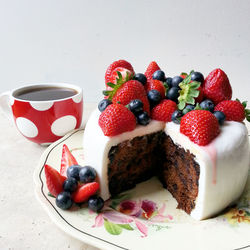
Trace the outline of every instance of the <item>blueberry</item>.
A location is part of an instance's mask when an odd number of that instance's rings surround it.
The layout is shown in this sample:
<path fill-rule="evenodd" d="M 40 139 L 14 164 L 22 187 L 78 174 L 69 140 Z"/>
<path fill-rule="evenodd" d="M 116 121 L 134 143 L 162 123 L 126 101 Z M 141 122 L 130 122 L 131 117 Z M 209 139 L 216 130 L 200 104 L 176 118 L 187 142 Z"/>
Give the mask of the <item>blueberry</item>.
<path fill-rule="evenodd" d="M 96 172 L 94 168 L 89 166 L 85 166 L 80 169 L 79 174 L 80 182 L 85 183 L 93 182 L 96 178 Z"/>
<path fill-rule="evenodd" d="M 183 110 L 182 112 L 183 114 L 184 115 L 192 110 L 194 110 L 195 106 L 190 104 L 188 104 Z"/>
<path fill-rule="evenodd" d="M 128 107 L 129 109 L 129 110 L 135 114 L 136 114 L 143 111 L 143 102 L 141 100 L 137 99 L 133 100 L 129 103 Z"/>
<path fill-rule="evenodd" d="M 167 77 L 166 80 L 166 82 L 169 88 L 173 87 L 172 86 L 172 78 L 171 77 Z"/>
<path fill-rule="evenodd" d="M 177 124 L 180 124 L 180 121 L 183 114 L 182 113 L 180 110 L 175 110 L 172 115 L 171 118 L 172 121 Z"/>
<path fill-rule="evenodd" d="M 69 178 L 71 177 L 77 179 L 75 180 L 79 180 L 79 171 L 81 167 L 82 166 L 77 165 L 74 165 L 70 166 L 67 170 L 67 177 Z"/>
<path fill-rule="evenodd" d="M 211 100 L 207 99 L 203 101 L 200 103 L 201 108 L 209 111 L 212 112 L 214 111 L 214 104 Z"/>
<path fill-rule="evenodd" d="M 183 80 L 183 78 L 179 76 L 176 76 L 172 78 L 172 87 L 178 87 L 179 89 L 179 85 Z"/>
<path fill-rule="evenodd" d="M 166 78 L 165 79 L 165 74 L 162 70 L 158 70 L 154 72 L 152 78 L 158 80 L 163 81 L 161 82 L 165 82 Z"/>
<path fill-rule="evenodd" d="M 193 81 L 197 81 L 201 83 L 203 83 L 204 79 L 204 77 L 202 73 L 198 72 L 193 72 L 191 75 L 191 80 Z"/>
<path fill-rule="evenodd" d="M 70 193 L 68 192 L 61 192 L 61 194 L 60 192 L 56 198 L 56 205 L 60 208 L 64 210 L 65 210 L 69 209 L 72 205 L 73 204 Z"/>
<path fill-rule="evenodd" d="M 95 196 L 93 196 L 89 198 L 88 203 L 88 208 L 95 212 L 100 212 L 104 205 L 104 201 L 101 197 Z"/>
<path fill-rule="evenodd" d="M 224 113 L 220 111 L 216 111 L 213 113 L 214 115 L 217 119 L 220 125 L 223 125 L 224 121 L 225 121 L 226 117 Z"/>
<path fill-rule="evenodd" d="M 71 178 L 66 179 L 63 184 L 63 187 L 64 191 L 70 192 L 70 193 L 74 192 L 77 188 L 78 184 L 77 180 L 75 178 L 69 177 Z"/>
<path fill-rule="evenodd" d="M 137 123 L 141 125 L 145 125 L 144 126 L 148 124 L 149 124 L 150 120 L 150 118 L 147 112 L 146 113 L 145 111 L 140 113 L 136 116 L 137 120 Z"/>
<path fill-rule="evenodd" d="M 148 99 L 151 105 L 152 106 L 157 105 L 161 100 L 161 96 L 160 92 L 154 89 L 152 90 L 150 90 L 147 94 Z"/>
<path fill-rule="evenodd" d="M 136 80 L 140 82 L 144 85 L 146 84 L 147 80 L 146 76 L 144 74 L 140 73 L 136 73 L 134 76 L 134 80 Z"/>
<path fill-rule="evenodd" d="M 103 99 L 103 100 L 99 102 L 98 107 L 99 111 L 102 112 L 111 104 L 113 103 L 108 99 Z"/>
<path fill-rule="evenodd" d="M 177 99 L 179 96 L 179 88 L 177 87 L 173 87 L 169 89 L 167 93 L 167 99 L 174 100 L 172 101 L 177 101 Z"/>

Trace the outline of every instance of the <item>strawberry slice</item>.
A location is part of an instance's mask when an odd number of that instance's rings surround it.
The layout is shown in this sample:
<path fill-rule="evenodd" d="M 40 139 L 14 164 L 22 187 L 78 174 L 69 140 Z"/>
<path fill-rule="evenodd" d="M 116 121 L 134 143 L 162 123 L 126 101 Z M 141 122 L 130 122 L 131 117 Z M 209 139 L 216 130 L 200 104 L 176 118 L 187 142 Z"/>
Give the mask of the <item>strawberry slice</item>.
<path fill-rule="evenodd" d="M 66 177 L 67 177 L 66 172 L 67 172 L 67 168 L 73 165 L 78 165 L 78 163 L 75 158 L 70 151 L 66 144 L 63 145 L 63 146 L 61 162 L 60 174 Z"/>
<path fill-rule="evenodd" d="M 80 203 L 85 202 L 93 195 L 98 191 L 99 187 L 99 183 L 97 182 L 92 182 L 83 185 L 79 185 L 77 189 L 72 195 L 72 200 L 77 203 Z"/>
<path fill-rule="evenodd" d="M 61 175 L 59 172 L 50 166 L 46 164 L 44 167 L 45 170 L 46 182 L 48 189 L 51 194 L 56 197 L 57 195 L 63 191 L 63 183 L 66 179 L 66 177 Z"/>

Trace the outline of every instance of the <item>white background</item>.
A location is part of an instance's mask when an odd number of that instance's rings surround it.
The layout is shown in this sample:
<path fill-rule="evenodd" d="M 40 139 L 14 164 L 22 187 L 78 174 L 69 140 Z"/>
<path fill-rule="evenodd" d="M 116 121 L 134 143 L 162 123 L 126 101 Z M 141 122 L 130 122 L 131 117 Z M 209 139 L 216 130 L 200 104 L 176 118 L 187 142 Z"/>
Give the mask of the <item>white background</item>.
<path fill-rule="evenodd" d="M 64 82 L 75 83 L 83 87 L 86 102 L 94 102 L 101 99 L 101 91 L 104 87 L 104 74 L 107 67 L 112 61 L 123 58 L 131 62 L 137 72 L 143 72 L 150 61 L 156 60 L 165 72 L 170 76 L 193 69 L 200 71 L 206 75 L 215 68 L 220 67 L 228 74 L 233 87 L 234 97 L 250 100 L 250 49 L 250 1 L 246 0 L 238 1 L 234 0 L 208 1 L 193 0 L 185 1 L 153 1 L 85 0 L 62 0 L 58 1 L 50 0 L 0 0 L 0 92 L 20 86 L 27 83 L 44 82 Z"/>

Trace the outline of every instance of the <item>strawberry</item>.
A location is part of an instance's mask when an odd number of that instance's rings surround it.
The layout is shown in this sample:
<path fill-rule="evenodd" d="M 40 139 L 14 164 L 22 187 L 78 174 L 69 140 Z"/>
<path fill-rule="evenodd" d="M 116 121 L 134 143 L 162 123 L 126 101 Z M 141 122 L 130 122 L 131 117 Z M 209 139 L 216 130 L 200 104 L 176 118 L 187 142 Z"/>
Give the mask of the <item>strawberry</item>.
<path fill-rule="evenodd" d="M 112 82 L 113 72 L 118 70 L 115 69 L 117 68 L 124 68 L 130 71 L 134 76 L 134 70 L 131 64 L 128 62 L 124 60 L 120 60 L 113 62 L 107 69 L 105 75 L 105 83 Z"/>
<path fill-rule="evenodd" d="M 152 119 L 166 122 L 170 122 L 171 121 L 171 117 L 174 111 L 177 110 L 177 106 L 175 102 L 171 100 L 168 100 L 164 99 L 157 105 L 152 109 L 151 114 Z"/>
<path fill-rule="evenodd" d="M 160 68 L 156 62 L 154 61 L 152 61 L 149 65 L 146 70 L 145 75 L 148 80 L 152 79 L 153 74 L 155 71 L 160 70 Z"/>
<path fill-rule="evenodd" d="M 54 169 L 50 166 L 46 164 L 44 167 L 45 171 L 45 174 L 47 186 L 49 191 L 52 195 L 56 197 L 57 195 L 63 191 L 63 183 L 66 179 L 66 177 L 61 175 L 58 171 Z"/>
<path fill-rule="evenodd" d="M 75 158 L 70 151 L 66 144 L 63 145 L 62 154 L 61 163 L 60 174 L 66 177 L 67 177 L 66 172 L 67 172 L 67 168 L 73 165 L 78 165 L 78 164 Z"/>
<path fill-rule="evenodd" d="M 226 100 L 230 100 L 232 96 L 232 89 L 228 78 L 224 71 L 220 69 L 216 69 L 209 73 L 209 74 L 205 79 L 203 85 L 202 85 L 205 97 L 213 101 L 215 105 L 222 101 Z"/>
<path fill-rule="evenodd" d="M 225 100 L 216 105 L 214 110 L 216 111 L 220 111 L 224 113 L 227 121 L 235 121 L 242 122 L 245 118 L 245 109 L 243 105 L 238 101 L 230 100 Z"/>
<path fill-rule="evenodd" d="M 72 200 L 77 203 L 80 203 L 85 202 L 98 191 L 99 187 L 99 183 L 97 182 L 90 182 L 92 183 L 82 184 L 84 185 L 79 185 L 77 189 L 73 194 L 72 192 Z"/>
<path fill-rule="evenodd" d="M 200 85 L 197 89 L 199 92 L 198 98 L 197 96 L 195 99 L 195 103 L 201 103 L 202 102 L 204 97 L 203 89 Z"/>
<path fill-rule="evenodd" d="M 133 113 L 129 110 L 124 106 L 124 105 L 116 103 L 118 104 L 112 104 L 107 107 L 101 114 L 98 122 L 105 136 L 113 136 L 129 131 L 134 130 L 136 126 L 136 119 Z"/>
<path fill-rule="evenodd" d="M 210 143 L 213 139 L 219 135 L 220 131 L 219 124 L 215 116 L 210 112 L 206 110 L 193 110 L 184 115 L 181 120 L 180 127 L 180 132 L 185 135 L 193 142 L 201 146 L 204 146 Z"/>
<path fill-rule="evenodd" d="M 158 80 L 152 79 L 150 80 L 148 80 L 145 86 L 144 86 L 146 90 L 146 92 L 147 92 L 154 89 L 160 92 L 162 99 L 164 99 L 166 95 L 165 96 L 166 90 L 162 82 Z"/>

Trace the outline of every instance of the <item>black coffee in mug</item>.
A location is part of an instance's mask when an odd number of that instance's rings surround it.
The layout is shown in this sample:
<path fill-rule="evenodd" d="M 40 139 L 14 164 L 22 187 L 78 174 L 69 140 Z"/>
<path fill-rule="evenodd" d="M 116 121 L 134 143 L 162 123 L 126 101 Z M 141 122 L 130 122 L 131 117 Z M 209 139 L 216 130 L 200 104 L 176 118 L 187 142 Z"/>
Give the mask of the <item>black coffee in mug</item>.
<path fill-rule="evenodd" d="M 34 88 L 26 88 L 22 90 L 21 90 L 15 94 L 15 97 L 22 100 L 33 101 L 45 101 L 62 99 L 70 97 L 76 95 L 78 92 L 76 90 L 68 88 L 57 87 L 49 86 L 41 86 Z"/>

